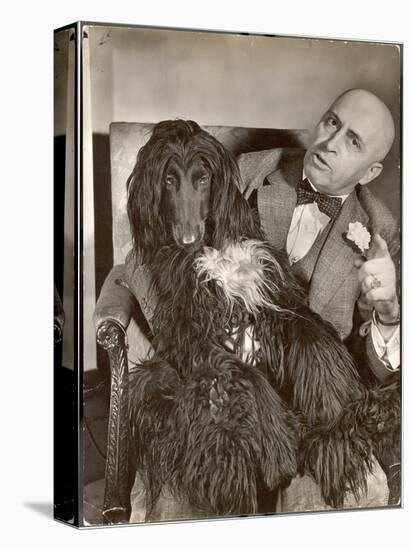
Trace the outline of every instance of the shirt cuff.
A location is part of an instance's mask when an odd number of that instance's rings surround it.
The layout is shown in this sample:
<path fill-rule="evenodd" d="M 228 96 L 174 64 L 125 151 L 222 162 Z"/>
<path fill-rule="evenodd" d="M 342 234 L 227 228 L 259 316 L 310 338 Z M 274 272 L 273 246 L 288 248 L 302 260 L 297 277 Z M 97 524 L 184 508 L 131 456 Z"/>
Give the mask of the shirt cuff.
<path fill-rule="evenodd" d="M 397 370 L 400 365 L 400 325 L 397 327 L 389 340 L 385 342 L 374 317 L 374 315 L 371 324 L 371 335 L 374 348 L 380 360 L 388 369 Z"/>

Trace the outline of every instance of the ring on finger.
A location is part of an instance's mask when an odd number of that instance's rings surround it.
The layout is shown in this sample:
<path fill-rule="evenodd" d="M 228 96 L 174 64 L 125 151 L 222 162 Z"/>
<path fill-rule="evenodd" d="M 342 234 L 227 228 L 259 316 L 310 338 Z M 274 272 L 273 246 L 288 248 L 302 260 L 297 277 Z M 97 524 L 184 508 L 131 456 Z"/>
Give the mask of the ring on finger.
<path fill-rule="evenodd" d="M 378 277 L 373 275 L 372 278 L 371 283 L 370 285 L 371 289 L 375 289 L 381 287 L 382 284 L 379 278 Z"/>

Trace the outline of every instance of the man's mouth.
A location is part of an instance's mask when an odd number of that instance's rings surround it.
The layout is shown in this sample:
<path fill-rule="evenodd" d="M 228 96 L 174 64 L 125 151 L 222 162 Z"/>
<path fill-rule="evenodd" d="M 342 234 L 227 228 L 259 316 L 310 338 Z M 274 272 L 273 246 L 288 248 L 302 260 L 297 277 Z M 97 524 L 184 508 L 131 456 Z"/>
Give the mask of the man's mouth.
<path fill-rule="evenodd" d="M 331 170 L 330 166 L 324 158 L 319 153 L 315 152 L 313 152 L 312 157 L 313 157 L 313 161 L 316 166 L 323 170 Z"/>

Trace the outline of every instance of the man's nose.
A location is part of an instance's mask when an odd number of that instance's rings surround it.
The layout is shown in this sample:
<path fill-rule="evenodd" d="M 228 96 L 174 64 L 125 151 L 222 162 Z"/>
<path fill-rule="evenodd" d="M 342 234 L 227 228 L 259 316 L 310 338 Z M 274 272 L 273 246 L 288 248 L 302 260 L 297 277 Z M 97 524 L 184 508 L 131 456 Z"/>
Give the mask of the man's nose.
<path fill-rule="evenodd" d="M 325 141 L 325 147 L 327 151 L 327 152 L 338 153 L 342 145 L 343 139 L 343 135 L 342 131 L 339 130 L 341 129 L 337 129 L 336 131 L 329 135 L 327 139 Z"/>

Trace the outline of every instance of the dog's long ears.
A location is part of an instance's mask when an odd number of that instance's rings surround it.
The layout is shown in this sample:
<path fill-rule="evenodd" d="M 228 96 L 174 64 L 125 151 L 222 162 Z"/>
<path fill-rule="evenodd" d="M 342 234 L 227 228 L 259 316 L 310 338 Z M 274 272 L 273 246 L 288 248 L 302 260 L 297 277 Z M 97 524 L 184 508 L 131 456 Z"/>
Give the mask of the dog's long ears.
<path fill-rule="evenodd" d="M 225 148 L 222 148 L 218 173 L 214 177 L 212 192 L 211 217 L 213 224 L 213 241 L 212 245 L 216 248 L 221 248 L 226 240 L 234 242 L 238 241 L 242 238 L 263 238 L 258 222 L 246 201 L 239 190 L 240 184 L 240 176 L 238 167 L 235 161 Z"/>
<path fill-rule="evenodd" d="M 161 189 L 159 182 L 164 166 L 157 147 L 151 147 L 147 145 L 140 150 L 135 167 L 127 182 L 128 194 L 127 210 L 134 244 L 141 260 L 145 263 L 153 256 L 154 251 L 158 250 L 166 238 L 166 231 L 160 211 L 161 207 Z"/>

